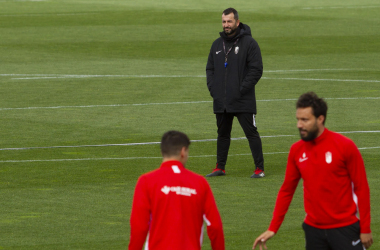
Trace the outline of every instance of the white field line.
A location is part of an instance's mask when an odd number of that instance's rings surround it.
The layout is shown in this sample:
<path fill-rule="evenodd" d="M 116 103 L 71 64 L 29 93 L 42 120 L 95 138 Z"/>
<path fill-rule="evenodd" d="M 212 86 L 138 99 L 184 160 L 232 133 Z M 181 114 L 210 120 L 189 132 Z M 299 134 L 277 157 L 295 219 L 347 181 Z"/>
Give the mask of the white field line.
<path fill-rule="evenodd" d="M 76 145 L 58 146 L 54 146 L 32 147 L 10 148 L 0 148 L 0 151 L 11 151 L 24 150 L 41 149 L 45 149 L 66 148 L 74 148 L 95 147 L 102 147 L 123 146 L 134 146 L 147 145 L 151 145 L 160 144 L 160 142 L 142 142 L 138 143 L 134 143 L 114 144 L 109 144 L 87 145 Z M 376 131 L 355 131 L 337 132 L 341 134 L 363 133 L 380 133 L 380 129 Z M 269 138 L 288 137 L 294 137 L 298 135 L 273 135 L 271 136 L 261 136 L 261 138 Z M 191 142 L 207 142 L 216 141 L 216 139 L 202 139 L 198 140 L 191 140 Z M 231 140 L 243 140 L 247 138 L 245 137 L 240 137 L 236 138 L 231 138 Z"/>
<path fill-rule="evenodd" d="M 354 79 L 332 79 L 314 78 L 288 78 L 270 77 L 262 77 L 262 79 L 280 80 L 293 80 L 310 81 L 328 81 L 345 82 L 369 82 L 380 83 L 380 80 L 372 80 Z"/>
<path fill-rule="evenodd" d="M 150 103 L 130 104 L 120 104 L 100 105 L 89 105 L 69 106 L 62 106 L 42 107 L 31 107 L 11 108 L 0 108 L 0 112 L 2 110 L 11 110 L 40 109 L 53 109 L 72 108 L 87 108 L 106 107 L 116 107 L 135 106 L 139 106 L 158 105 L 167 105 L 190 104 L 205 103 L 209 103 L 213 101 L 192 101 L 190 102 L 180 102 L 160 103 Z"/>
<path fill-rule="evenodd" d="M 56 162 L 75 161 L 97 161 L 118 160 L 128 160 L 149 159 L 162 159 L 162 157 L 116 157 L 114 158 L 108 157 L 104 158 L 90 158 L 68 159 L 46 159 L 24 160 L 1 160 L 0 163 L 20 163 L 41 162 Z M 201 158 L 216 157 L 216 155 L 199 155 L 195 156 L 188 156 L 191 158 Z M 265 155 L 286 154 L 288 154 L 288 152 L 270 152 L 266 153 L 262 153 Z M 380 148 L 380 146 L 376 146 L 378 147 L 369 147 L 359 148 L 359 150 L 363 150 L 378 149 Z M 229 157 L 240 156 L 249 156 L 252 154 L 229 154 Z"/>
<path fill-rule="evenodd" d="M 81 75 L 49 74 L 0 74 L 0 76 L 4 76 L 2 77 L 8 76 L 13 77 L 12 79 L 19 80 L 23 80 L 48 79 L 56 79 L 85 78 L 200 78 L 207 77 L 204 75 Z"/>
<path fill-rule="evenodd" d="M 162 105 L 170 105 L 189 104 L 212 103 L 212 101 L 189 101 L 187 102 L 178 102 L 156 103 L 150 103 L 128 104 L 120 104 L 98 105 L 83 105 L 73 106 L 75 105 L 69 106 L 62 106 L 40 107 L 30 107 L 8 108 L 0 108 L 0 111 L 11 110 L 23 110 L 46 109 L 54 109 L 77 108 L 86 108 L 109 107 L 116 107 L 139 106 Z M 326 100 L 376 100 L 380 99 L 380 97 L 344 97 L 340 98 L 323 98 Z M 274 102 L 291 101 L 295 101 L 298 99 L 287 98 L 289 99 L 269 99 L 257 100 L 257 102 Z"/>
<path fill-rule="evenodd" d="M 74 75 L 68 76 L 70 75 L 66 75 L 64 76 L 59 76 L 39 77 L 29 77 L 17 78 L 13 78 L 11 79 L 18 80 L 26 80 L 47 79 L 59 79 L 80 78 L 103 78 L 107 77 L 107 78 L 111 77 L 120 78 L 201 78 L 206 76 L 200 75 L 195 75 L 191 76 L 187 75 Z"/>
<path fill-rule="evenodd" d="M 30 80 L 53 79 L 70 79 L 99 78 L 205 78 L 205 75 L 40 75 L 42 76 L 34 75 L 26 75 L 23 77 L 13 77 L 18 74 L 0 74 L 0 76 L 12 76 L 13 80 Z M 349 82 L 367 82 L 372 83 L 370 82 L 379 83 L 380 80 L 351 79 L 336 79 L 314 78 L 280 77 L 266 77 L 264 76 L 260 79 L 279 80 L 290 80 L 313 81 L 326 81 Z M 278 73 L 283 71 L 274 71 L 271 73 Z M 285 72 L 290 72 L 289 70 Z"/>
<path fill-rule="evenodd" d="M 380 8 L 380 6 L 372 5 L 374 6 L 332 6 L 316 7 L 305 7 L 301 9 L 308 10 L 325 9 L 367 9 L 376 8 Z"/>
<path fill-rule="evenodd" d="M 85 15 L 89 15 L 94 14 L 96 13 L 51 13 L 39 14 L 35 14 L 29 13 L 31 14 L 0 14 L 0 17 L 33 17 L 50 16 L 68 16 Z M 42 0 L 44 1 L 46 0 Z"/>
<path fill-rule="evenodd" d="M 46 0 L 14 0 L 12 1 L 19 2 L 37 2 L 48 1 Z"/>
<path fill-rule="evenodd" d="M 160 142 L 143 142 L 139 143 L 134 143 L 114 144 L 109 144 L 89 145 L 84 145 L 54 146 L 36 147 L 32 147 L 12 148 L 0 148 L 0 151 L 22 150 L 39 149 L 44 149 L 65 148 L 72 148 L 93 147 L 101 147 L 122 146 L 130 146 L 149 145 L 160 144 Z M 295 135 L 276 135 L 272 136 L 261 136 L 261 138 L 285 137 L 292 137 Z M 191 142 L 205 142 L 216 141 L 216 139 L 204 139 L 200 140 L 191 140 Z M 245 137 L 241 137 L 237 138 L 231 138 L 231 140 L 242 140 L 247 138 Z"/>
<path fill-rule="evenodd" d="M 125 157 L 111 158 L 108 157 L 104 158 L 90 158 L 70 159 L 46 159 L 26 160 L 4 160 L 0 161 L 0 163 L 18 163 L 37 162 L 54 162 L 75 161 L 89 161 L 110 160 L 127 160 L 148 159 L 162 159 L 162 157 Z M 199 155 L 197 156 L 190 156 L 188 157 L 195 158 L 199 158 L 214 157 L 217 155 Z M 230 154 L 229 157 L 236 156 L 247 156 L 252 154 Z M 289 152 L 273 152 L 271 153 L 263 153 L 266 154 L 284 154 Z"/>
<path fill-rule="evenodd" d="M 80 74 L 82 75 L 66 74 L 0 74 L 0 76 L 7 77 L 30 77 L 31 79 L 35 78 L 39 79 L 40 78 L 75 78 L 101 77 L 139 77 L 143 78 L 150 77 L 205 77 L 205 75 L 108 75 L 110 74 L 104 75 L 88 75 Z M 294 70 L 265 70 L 264 73 L 271 73 L 302 72 L 325 71 L 343 71 L 364 70 L 362 69 L 296 69 Z M 17 79 L 25 79 L 23 78 L 14 78 Z"/>
<path fill-rule="evenodd" d="M 342 68 L 340 69 L 303 69 L 285 70 L 264 70 L 264 73 L 283 73 L 302 72 L 306 72 L 323 71 L 358 71 L 367 70 L 365 69 L 348 69 Z"/>

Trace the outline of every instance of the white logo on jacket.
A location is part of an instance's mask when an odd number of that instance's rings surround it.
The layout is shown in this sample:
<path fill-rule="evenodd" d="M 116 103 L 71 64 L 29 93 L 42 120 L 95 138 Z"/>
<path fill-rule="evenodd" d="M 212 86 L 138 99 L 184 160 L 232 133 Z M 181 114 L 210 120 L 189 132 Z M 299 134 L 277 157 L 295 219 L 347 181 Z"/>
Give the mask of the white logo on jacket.
<path fill-rule="evenodd" d="M 361 242 L 361 240 L 359 239 L 356 241 L 352 241 L 352 245 L 355 246 Z"/>
<path fill-rule="evenodd" d="M 186 187 L 175 186 L 173 187 L 169 187 L 165 185 L 161 190 L 166 196 L 167 194 L 168 196 L 169 192 L 173 192 L 177 194 L 177 195 L 181 195 L 186 196 L 196 195 L 197 193 L 195 189 L 193 189 Z"/>
<path fill-rule="evenodd" d="M 172 165 L 172 169 L 174 173 L 178 174 L 181 173 L 181 172 L 178 166 L 176 165 Z"/>
<path fill-rule="evenodd" d="M 308 158 L 307 156 L 306 158 L 306 153 L 304 152 L 302 156 L 302 159 L 300 156 L 299 161 L 300 162 L 302 162 L 307 160 Z"/>
<path fill-rule="evenodd" d="M 239 47 L 235 47 L 235 54 L 238 54 L 239 50 Z"/>
<path fill-rule="evenodd" d="M 332 153 L 328 151 L 328 153 L 327 151 L 325 155 L 326 163 L 330 164 L 332 161 Z"/>

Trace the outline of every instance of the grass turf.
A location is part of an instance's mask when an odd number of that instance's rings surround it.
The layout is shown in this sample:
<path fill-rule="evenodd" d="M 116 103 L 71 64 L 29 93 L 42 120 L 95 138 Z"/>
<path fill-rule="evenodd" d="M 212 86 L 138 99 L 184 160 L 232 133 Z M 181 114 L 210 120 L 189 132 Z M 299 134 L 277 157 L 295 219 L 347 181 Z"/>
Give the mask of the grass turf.
<path fill-rule="evenodd" d="M 185 131 L 192 140 L 216 139 L 215 119 L 205 81 L 205 65 L 211 44 L 221 30 L 221 11 L 231 5 L 225 1 L 106 1 L 102 0 L 74 1 L 6 1 L 0 1 L 0 149 L 0 212 L 0 249 L 125 249 L 128 244 L 130 210 L 134 186 L 139 175 L 160 166 L 159 144 L 118 146 L 113 144 L 158 142 L 165 131 L 175 129 Z M 326 126 L 332 130 L 346 133 L 360 148 L 366 164 L 372 203 L 372 227 L 376 248 L 379 235 L 379 159 L 379 131 L 380 65 L 378 60 L 380 51 L 379 8 L 377 1 L 289 1 L 235 1 L 234 5 L 239 11 L 241 21 L 251 26 L 253 35 L 261 47 L 264 61 L 264 74 L 257 87 L 258 127 L 262 136 L 267 178 L 250 180 L 253 163 L 246 140 L 232 140 L 226 177 L 208 179 L 215 195 L 224 225 L 227 249 L 250 249 L 254 240 L 269 224 L 277 192 L 282 182 L 289 147 L 298 137 L 295 122 L 295 101 L 302 92 L 313 90 L 328 101 L 329 109 Z M 298 189 L 280 232 L 267 245 L 272 249 L 303 249 L 304 241 L 301 226 L 304 215 L 301 189 Z M 192 142 L 187 168 L 203 175 L 209 173 L 215 164 L 215 141 Z M 234 138 L 244 137 L 243 133 L 236 120 L 232 134 Z M 203 249 L 211 249 L 206 236 Z"/>

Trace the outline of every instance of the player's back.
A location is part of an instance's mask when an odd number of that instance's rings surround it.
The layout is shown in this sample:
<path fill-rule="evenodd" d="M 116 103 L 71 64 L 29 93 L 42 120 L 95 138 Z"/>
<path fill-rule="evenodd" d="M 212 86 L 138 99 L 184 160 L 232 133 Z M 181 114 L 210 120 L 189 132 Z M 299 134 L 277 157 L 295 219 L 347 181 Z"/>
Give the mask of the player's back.
<path fill-rule="evenodd" d="M 149 233 L 148 248 L 152 250 L 159 249 L 201 249 L 201 241 L 203 237 L 202 233 L 205 197 L 210 190 L 206 181 L 203 177 L 186 169 L 176 161 L 169 161 L 163 163 L 159 169 L 145 175 L 146 180 L 147 190 L 152 209 L 151 214 L 151 221 Z"/>

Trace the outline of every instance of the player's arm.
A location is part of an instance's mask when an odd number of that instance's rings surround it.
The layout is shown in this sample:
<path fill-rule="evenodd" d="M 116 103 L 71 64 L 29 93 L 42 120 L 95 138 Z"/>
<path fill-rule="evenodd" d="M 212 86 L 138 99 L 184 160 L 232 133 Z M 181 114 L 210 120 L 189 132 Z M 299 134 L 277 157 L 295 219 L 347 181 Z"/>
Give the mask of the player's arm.
<path fill-rule="evenodd" d="M 262 60 L 261 51 L 259 46 L 255 40 L 252 40 L 247 50 L 247 69 L 248 71 L 244 78 L 242 82 L 241 88 L 240 90 L 242 94 L 246 93 L 255 86 L 260 79 L 263 73 L 263 65 Z"/>
<path fill-rule="evenodd" d="M 258 249 L 263 250 L 263 246 L 265 250 L 266 248 L 267 250 L 266 241 L 268 240 L 274 236 L 275 234 L 275 232 L 267 230 L 258 237 L 256 239 L 253 245 L 252 249 L 255 249 L 257 245 L 261 248 Z"/>
<path fill-rule="evenodd" d="M 212 53 L 214 45 L 213 45 L 210 50 L 206 67 L 206 68 L 207 86 L 209 90 L 211 95 L 212 95 L 212 91 L 211 90 L 213 85 L 214 77 L 214 62 L 213 53 Z"/>
<path fill-rule="evenodd" d="M 363 245 L 366 248 L 364 249 L 369 249 L 372 244 L 373 244 L 373 240 L 372 233 L 361 233 L 360 236 L 361 241 Z"/>
<path fill-rule="evenodd" d="M 370 224 L 371 219 L 370 214 L 370 192 L 368 183 L 365 169 L 364 162 L 360 153 L 358 149 L 355 144 L 351 141 L 349 141 L 349 145 L 345 146 L 346 157 L 347 161 L 346 162 L 348 171 L 353 184 L 353 190 L 356 195 L 358 199 L 358 206 L 360 218 L 360 232 L 363 234 L 367 234 L 371 233 Z"/>
<path fill-rule="evenodd" d="M 266 242 L 276 234 L 280 227 L 282 223 L 287 212 L 301 176 L 297 168 L 294 159 L 293 161 L 295 152 L 293 146 L 289 154 L 288 159 L 284 181 L 280 189 L 277 197 L 272 219 L 270 224 L 268 230 L 263 233 L 255 240 L 253 245 L 253 249 L 258 245 L 260 246 L 260 250 L 264 248 L 267 249 Z"/>
<path fill-rule="evenodd" d="M 205 184 L 205 190 L 206 188 L 204 199 L 204 220 L 207 226 L 207 232 L 211 242 L 212 250 L 225 250 L 225 243 L 223 230 L 222 221 L 218 210 L 216 204 L 215 200 L 210 187 L 206 180 L 204 180 Z"/>
<path fill-rule="evenodd" d="M 360 238 L 363 245 L 367 250 L 373 243 L 373 239 L 370 227 L 370 223 L 371 219 L 370 214 L 370 192 L 365 169 L 364 162 L 360 153 L 356 145 L 352 141 L 348 141 L 349 145 L 345 149 L 347 160 L 347 166 L 354 188 L 354 192 L 358 199 L 358 204 L 360 219 L 360 232 L 361 230 Z"/>
<path fill-rule="evenodd" d="M 295 147 L 292 147 L 289 154 L 285 174 L 284 181 L 278 193 L 273 214 L 272 220 L 268 229 L 270 231 L 277 233 L 284 219 L 289 207 L 299 182 L 301 178 L 301 174 L 297 167 L 297 161 L 295 157 L 296 152 Z"/>
<path fill-rule="evenodd" d="M 129 250 L 142 250 L 149 228 L 150 218 L 150 204 L 148 194 L 146 190 L 145 181 L 144 177 L 140 177 L 136 185 L 134 195 L 131 215 L 130 220 L 131 233 L 130 236 Z"/>

